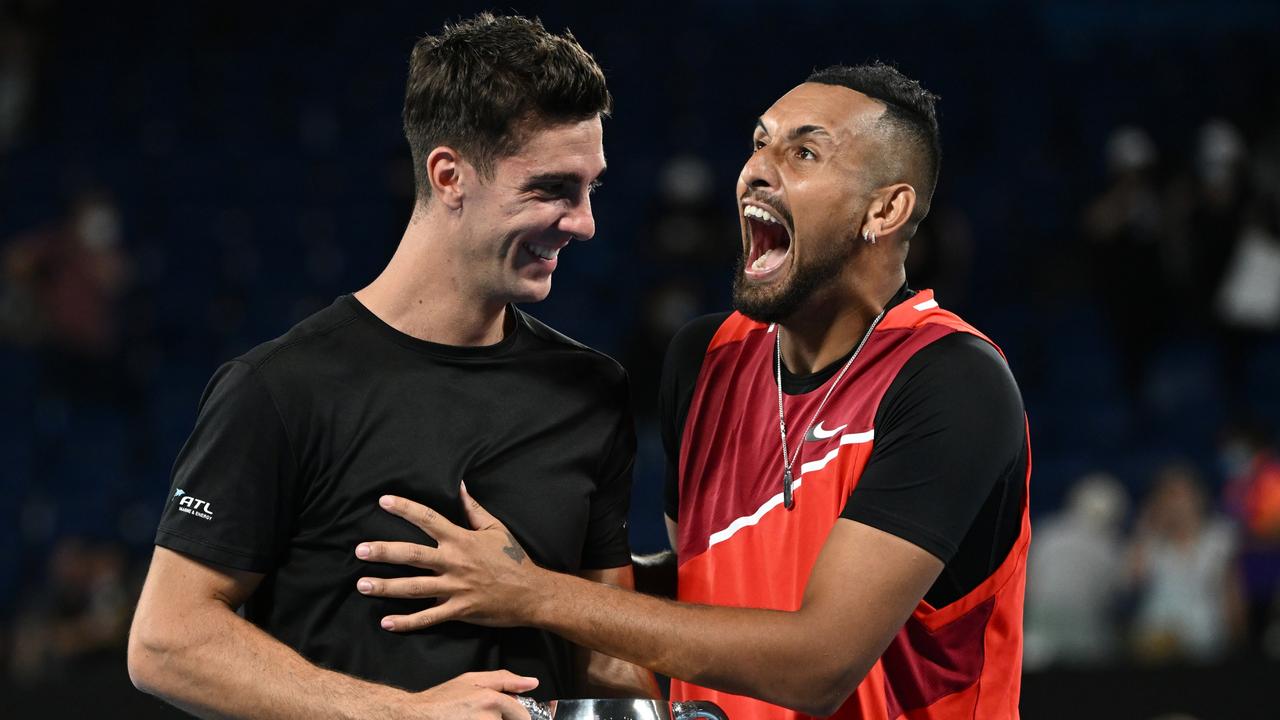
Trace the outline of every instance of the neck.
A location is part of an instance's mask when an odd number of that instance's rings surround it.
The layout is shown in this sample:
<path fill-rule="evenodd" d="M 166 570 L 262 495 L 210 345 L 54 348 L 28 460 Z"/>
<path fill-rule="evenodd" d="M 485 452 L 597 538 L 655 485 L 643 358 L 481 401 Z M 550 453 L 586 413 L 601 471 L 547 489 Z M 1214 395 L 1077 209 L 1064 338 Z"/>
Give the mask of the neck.
<path fill-rule="evenodd" d="M 905 271 L 899 266 L 894 273 L 879 273 L 876 278 L 860 277 L 853 282 L 837 282 L 828 293 L 815 293 L 814 299 L 792 317 L 780 323 L 780 342 L 783 362 L 790 371 L 799 374 L 810 374 L 828 366 L 849 353 L 861 340 L 874 320 L 884 309 L 905 281 Z"/>
<path fill-rule="evenodd" d="M 381 274 L 366 287 L 355 293 L 355 297 L 376 316 L 399 331 L 419 339 L 452 346 L 483 346 L 498 343 L 505 334 L 506 302 L 485 297 L 472 286 L 463 262 L 452 250 L 460 244 L 457 231 L 438 202 L 425 206 L 418 204 L 393 257 Z"/>

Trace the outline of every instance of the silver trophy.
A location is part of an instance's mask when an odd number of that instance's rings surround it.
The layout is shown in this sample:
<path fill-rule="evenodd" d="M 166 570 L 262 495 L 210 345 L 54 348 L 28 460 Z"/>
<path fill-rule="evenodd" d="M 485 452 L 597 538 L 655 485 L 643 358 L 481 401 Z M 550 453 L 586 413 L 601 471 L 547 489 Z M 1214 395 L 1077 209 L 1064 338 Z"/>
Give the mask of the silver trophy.
<path fill-rule="evenodd" d="M 545 703 L 521 696 L 519 700 L 529 712 L 532 720 L 728 720 L 727 715 L 715 704 L 705 701 L 677 702 L 673 703 L 660 700 L 644 699 L 585 699 L 553 700 Z"/>

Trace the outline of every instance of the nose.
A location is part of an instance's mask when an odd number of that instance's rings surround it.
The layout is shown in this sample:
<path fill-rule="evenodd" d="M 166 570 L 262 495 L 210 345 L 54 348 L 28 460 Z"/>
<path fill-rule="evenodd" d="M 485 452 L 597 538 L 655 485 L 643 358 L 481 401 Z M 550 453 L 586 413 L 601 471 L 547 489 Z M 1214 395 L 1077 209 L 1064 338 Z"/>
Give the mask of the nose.
<path fill-rule="evenodd" d="M 776 167 L 769 157 L 769 148 L 765 147 L 753 153 L 747 160 L 739 176 L 739 183 L 743 189 L 753 188 L 774 189 L 778 187 Z"/>
<path fill-rule="evenodd" d="M 589 240 L 595 235 L 595 224 L 591 206 L 591 198 L 589 192 L 584 192 L 582 198 L 571 205 L 561 219 L 559 225 L 560 230 L 580 240 Z"/>

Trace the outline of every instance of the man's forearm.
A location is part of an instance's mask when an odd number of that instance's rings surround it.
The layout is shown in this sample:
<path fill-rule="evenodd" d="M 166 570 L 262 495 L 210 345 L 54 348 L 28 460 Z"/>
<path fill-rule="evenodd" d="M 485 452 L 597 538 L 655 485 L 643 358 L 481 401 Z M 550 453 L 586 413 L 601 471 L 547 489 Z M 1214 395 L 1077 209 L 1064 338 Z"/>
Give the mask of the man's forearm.
<path fill-rule="evenodd" d="M 410 564 L 436 572 L 434 576 L 410 578 L 361 577 L 357 585 L 371 596 L 410 598 L 434 597 L 447 599 L 417 613 L 383 617 L 382 627 L 402 633 L 455 619 L 502 627 L 533 626 L 556 633 L 577 644 L 676 678 L 732 693 L 748 695 L 814 715 L 829 715 L 849 696 L 904 622 L 925 588 L 905 583 L 894 593 L 878 587 L 828 589 L 796 612 L 705 606 L 674 602 L 543 569 L 510 552 L 515 540 L 509 531 L 462 489 L 470 530 L 463 530 L 423 505 L 393 495 L 382 498 L 383 508 L 412 522 L 438 542 L 435 548 L 410 548 L 401 543 L 369 542 L 356 547 L 357 556 L 370 562 Z M 837 578 L 860 577 L 872 561 L 862 553 L 848 553 L 856 562 L 840 563 L 826 573 Z M 876 604 L 895 609 L 870 623 L 862 613 Z M 855 537 L 836 543 L 859 547 Z M 810 589 L 832 584 L 811 580 Z M 884 595 L 898 595 L 895 602 L 885 602 Z"/>
<path fill-rule="evenodd" d="M 834 660 L 814 638 L 803 613 L 704 606 L 674 602 L 548 572 L 542 583 L 541 601 L 530 605 L 524 621 L 596 650 L 671 676 L 723 691 L 749 695 L 816 715 L 842 700 L 874 661 L 875 652 L 856 678 L 849 678 L 848 663 Z M 844 638 L 841 657 L 847 657 L 851 638 Z M 830 697 L 833 692 L 842 696 L 836 700 Z"/>
<path fill-rule="evenodd" d="M 638 697 L 661 698 L 661 693 L 653 673 L 647 669 L 606 654 L 593 651 L 587 648 L 580 648 L 580 658 L 582 674 L 580 690 L 584 697 Z M 582 570 L 579 575 L 582 579 L 625 589 L 635 589 L 635 576 L 634 565 L 611 568 Z"/>
<path fill-rule="evenodd" d="M 136 623 L 130 638 L 129 672 L 138 688 L 160 697 L 194 715 L 205 718 L 305 719 L 390 718 L 399 716 L 399 709 L 410 699 L 406 691 L 374 684 L 314 666 L 294 651 L 225 607 L 212 607 L 197 614 L 176 620 L 187 630 L 177 632 L 153 621 L 143 628 Z"/>
<path fill-rule="evenodd" d="M 640 666 L 597 652 L 583 650 L 585 661 L 584 676 L 580 689 L 583 697 L 606 698 L 610 697 L 631 698 L 662 698 L 661 691 L 652 672 Z"/>

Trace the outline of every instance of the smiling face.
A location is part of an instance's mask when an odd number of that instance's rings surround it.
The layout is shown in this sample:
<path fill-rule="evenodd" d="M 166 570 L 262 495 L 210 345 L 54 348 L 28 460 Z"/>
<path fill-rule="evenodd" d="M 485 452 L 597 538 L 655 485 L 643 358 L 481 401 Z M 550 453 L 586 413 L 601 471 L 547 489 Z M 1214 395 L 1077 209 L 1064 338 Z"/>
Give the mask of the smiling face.
<path fill-rule="evenodd" d="M 473 184 L 467 188 L 462 210 L 467 216 L 467 241 L 464 248 L 469 280 L 474 283 L 477 291 L 493 302 L 537 302 L 547 297 L 560 252 L 574 239 L 587 240 L 595 234 L 590 197 L 605 169 L 600 117 L 556 125 L 534 130 L 517 154 L 496 161 L 492 179 Z"/>
<path fill-rule="evenodd" d="M 805 82 L 782 97 L 758 120 L 753 139 L 753 153 L 741 172 L 737 186 L 743 246 L 734 285 L 735 308 L 761 322 L 781 322 L 794 315 L 814 294 L 833 283 L 860 246 L 863 220 L 876 179 L 874 160 L 881 147 L 873 128 L 885 106 L 858 92 L 841 86 Z"/>

